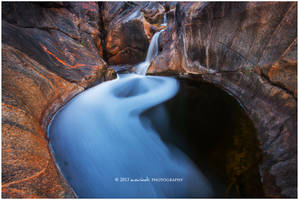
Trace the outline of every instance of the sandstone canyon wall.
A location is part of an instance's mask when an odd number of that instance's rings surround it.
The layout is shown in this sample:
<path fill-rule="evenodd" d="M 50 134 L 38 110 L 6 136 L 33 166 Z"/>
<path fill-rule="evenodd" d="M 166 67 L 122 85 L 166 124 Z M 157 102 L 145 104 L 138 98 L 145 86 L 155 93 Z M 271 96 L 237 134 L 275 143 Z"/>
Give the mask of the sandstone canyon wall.
<path fill-rule="evenodd" d="M 259 134 L 260 145 L 263 152 L 263 163 L 261 167 L 264 191 L 267 197 L 277 197 L 284 196 L 297 197 L 297 27 L 297 2 L 287 3 L 278 2 L 206 3 L 180 3 L 176 5 L 175 18 L 163 34 L 160 54 L 153 62 L 148 72 L 156 74 L 180 74 L 191 78 L 204 80 L 220 86 L 238 99 L 254 122 Z"/>
<path fill-rule="evenodd" d="M 96 3 L 3 3 L 2 40 L 2 198 L 38 198 L 75 197 L 73 192 L 57 169 L 48 149 L 48 143 L 46 135 L 47 124 L 52 114 L 72 97 L 97 81 L 107 80 L 110 76 L 106 63 L 101 57 L 99 49 L 101 45 L 99 23 L 99 7 Z"/>
<path fill-rule="evenodd" d="M 152 23 L 163 18 L 164 7 L 156 3 L 116 2 L 118 3 L 90 2 L 83 3 L 79 2 L 25 3 L 8 3 L 3 3 L 2 11 L 3 15 L 2 24 L 2 147 L 2 198 L 40 198 L 44 197 L 53 198 L 74 197 L 75 195 L 58 170 L 49 151 L 46 133 L 49 121 L 55 112 L 76 94 L 97 83 L 115 78 L 115 74 L 111 68 L 107 68 L 107 61 L 111 64 L 131 64 L 144 60 L 150 39 L 157 29 L 144 18 L 152 19 Z M 135 17 L 130 17 L 133 13 Z"/>
<path fill-rule="evenodd" d="M 113 73 L 108 65 L 132 65 L 144 60 L 150 40 L 154 33 L 160 29 L 164 12 L 167 12 L 168 27 L 159 37 L 160 52 L 149 69 L 149 73 L 156 74 L 177 75 L 210 82 L 226 90 L 238 99 L 254 122 L 259 135 L 260 146 L 263 151 L 263 161 L 261 167 L 261 173 L 265 195 L 269 197 L 297 197 L 297 191 L 297 28 L 297 2 L 248 2 L 236 3 L 194 2 L 166 3 L 146 2 L 70 3 L 2 3 L 2 22 L 2 197 L 11 198 L 53 197 L 52 198 L 74 197 L 74 194 L 56 167 L 49 151 L 46 137 L 47 125 L 53 114 L 73 96 L 97 83 L 113 78 Z"/>

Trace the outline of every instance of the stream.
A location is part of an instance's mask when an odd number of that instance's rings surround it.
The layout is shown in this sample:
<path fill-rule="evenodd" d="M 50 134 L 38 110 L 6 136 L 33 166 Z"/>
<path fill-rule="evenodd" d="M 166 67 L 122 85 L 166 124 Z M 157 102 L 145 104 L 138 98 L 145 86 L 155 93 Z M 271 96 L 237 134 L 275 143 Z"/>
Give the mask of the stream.
<path fill-rule="evenodd" d="M 48 134 L 51 149 L 57 165 L 68 182 L 74 190 L 78 197 L 86 198 L 155 197 L 185 197 L 213 197 L 213 191 L 209 182 L 197 166 L 191 161 L 187 155 L 171 142 L 174 136 L 168 122 L 168 117 L 165 109 L 161 104 L 172 98 L 178 91 L 179 85 L 177 80 L 169 77 L 153 76 L 145 76 L 146 71 L 154 57 L 158 55 L 158 39 L 161 31 L 155 34 L 151 40 L 145 61 L 136 66 L 136 73 L 128 74 L 119 74 L 117 79 L 105 82 L 91 88 L 76 96 L 69 102 L 55 115 L 50 124 Z M 157 112 L 150 115 L 143 115 L 146 110 L 158 106 Z M 152 123 L 159 124 L 159 133 Z"/>

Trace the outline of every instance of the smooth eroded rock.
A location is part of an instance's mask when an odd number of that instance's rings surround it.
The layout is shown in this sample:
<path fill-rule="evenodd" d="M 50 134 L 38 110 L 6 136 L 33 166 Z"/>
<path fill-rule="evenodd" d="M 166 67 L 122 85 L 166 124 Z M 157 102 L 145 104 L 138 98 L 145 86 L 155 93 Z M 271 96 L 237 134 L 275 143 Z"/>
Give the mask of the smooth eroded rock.
<path fill-rule="evenodd" d="M 264 190 L 266 197 L 297 197 L 297 172 L 293 162 L 287 162 L 297 158 L 297 54 L 297 2 L 234 2 L 230 3 L 206 2 L 183 2 L 176 4 L 175 17 L 175 22 L 169 26 L 161 38 L 160 54 L 156 57 L 148 71 L 149 73 L 170 74 L 184 74 L 193 78 L 198 78 L 216 84 L 228 91 L 240 101 L 253 121 L 259 133 L 259 140 L 263 155 L 263 162 L 261 166 L 261 172 Z M 283 161 L 290 164 L 276 165 Z M 276 170 L 270 170 L 274 166 Z"/>
<path fill-rule="evenodd" d="M 47 131 L 47 125 L 53 114 L 72 97 L 95 83 L 106 80 L 112 77 L 111 70 L 106 69 L 106 64 L 100 54 L 100 39 L 98 23 L 99 19 L 99 9 L 97 3 L 25 3 L 15 3 L 5 2 L 2 8 L 3 13 L 2 24 L 2 155 L 2 198 L 74 198 L 75 195 L 57 168 L 48 148 Z"/>
<path fill-rule="evenodd" d="M 145 60 L 146 55 L 149 44 L 150 41 L 155 32 L 162 28 L 158 25 L 162 23 L 164 8 L 160 3 L 148 3 L 144 2 L 140 3 L 136 2 L 104 2 L 101 7 L 103 15 L 102 16 L 102 21 L 106 30 L 105 41 L 105 56 L 108 63 L 112 65 L 129 64 L 136 64 Z"/>

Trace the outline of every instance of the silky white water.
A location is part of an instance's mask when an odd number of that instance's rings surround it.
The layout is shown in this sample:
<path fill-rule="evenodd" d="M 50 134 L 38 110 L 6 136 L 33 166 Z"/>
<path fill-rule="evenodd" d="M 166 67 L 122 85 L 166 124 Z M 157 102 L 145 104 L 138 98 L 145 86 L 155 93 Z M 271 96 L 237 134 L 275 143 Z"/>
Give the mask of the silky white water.
<path fill-rule="evenodd" d="M 160 31 L 155 33 L 151 40 L 148 50 L 147 55 L 145 61 L 141 63 L 136 66 L 136 73 L 141 75 L 145 75 L 147 70 L 150 65 L 152 60 L 158 55 L 158 40 L 160 35 L 163 30 Z"/>
<path fill-rule="evenodd" d="M 163 24 L 160 25 L 164 26 L 167 26 L 167 18 L 166 13 L 164 13 L 163 20 Z"/>
<path fill-rule="evenodd" d="M 185 154 L 171 143 L 163 141 L 152 125 L 154 119 L 163 125 L 167 124 L 167 111 L 161 107 L 153 116 L 141 116 L 145 111 L 166 101 L 174 96 L 178 90 L 178 83 L 174 78 L 151 76 L 143 76 L 146 72 L 146 67 L 139 67 L 136 72 L 143 75 L 133 74 L 120 75 L 118 79 L 102 83 L 87 90 L 78 95 L 63 107 L 54 117 L 49 127 L 49 135 L 50 145 L 57 164 L 68 182 L 79 197 L 111 198 L 138 197 L 210 197 L 214 194 L 208 181 L 200 171 Z M 157 53 L 159 32 L 154 35 L 145 62 L 149 63 Z M 170 138 L 172 133 L 168 131 Z"/>

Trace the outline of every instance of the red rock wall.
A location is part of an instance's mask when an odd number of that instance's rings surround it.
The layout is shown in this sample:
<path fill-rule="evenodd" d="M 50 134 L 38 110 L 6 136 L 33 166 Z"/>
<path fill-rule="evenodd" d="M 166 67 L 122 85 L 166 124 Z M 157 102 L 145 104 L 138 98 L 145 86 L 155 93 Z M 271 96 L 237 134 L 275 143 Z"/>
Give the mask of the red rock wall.
<path fill-rule="evenodd" d="M 160 6 L 157 10 L 154 4 L 122 2 L 115 3 L 99 2 L 76 3 L 68 2 L 34 3 L 12 3 L 8 2 L 2 4 L 3 17 L 2 22 L 2 139 L 2 198 L 57 198 L 74 197 L 74 193 L 57 169 L 48 149 L 48 142 L 46 138 L 47 126 L 53 114 L 72 97 L 95 83 L 111 79 L 113 70 L 107 68 L 106 63 L 103 58 L 107 59 L 111 64 L 136 63 L 144 59 L 150 39 L 157 29 L 145 20 L 144 13 L 148 19 L 153 18 L 153 23 L 163 17 L 164 8 Z M 137 17 L 127 20 L 136 10 L 141 11 Z"/>
<path fill-rule="evenodd" d="M 162 4 L 138 2 L 62 3 L 2 3 L 2 24 L 2 197 L 8 198 L 75 197 L 72 191 L 56 168 L 48 149 L 48 142 L 46 138 L 46 127 L 53 113 L 73 96 L 95 83 L 111 78 L 111 71 L 107 69 L 105 60 L 110 64 L 134 64 L 144 60 L 149 42 L 152 36 L 159 28 L 155 23 L 160 23 L 163 10 Z M 235 96 L 242 104 L 253 121 L 259 133 L 260 146 L 264 153 L 263 162 L 261 166 L 264 190 L 267 197 L 297 197 L 297 28 L 297 2 L 236 2 L 232 3 L 200 2 L 163 3 L 169 20 L 167 30 L 162 33 L 159 40 L 161 52 L 151 65 L 149 73 L 179 74 L 202 79 L 220 86 Z"/>
<path fill-rule="evenodd" d="M 164 8 L 161 4 L 152 2 L 106 2 L 101 5 L 102 13 L 102 21 L 104 26 L 105 32 L 104 40 L 105 58 L 109 64 L 113 65 L 126 64 L 136 64 L 144 61 L 145 59 L 150 40 L 155 32 L 159 29 L 159 26 L 154 26 L 162 23 Z"/>
<path fill-rule="evenodd" d="M 297 58 L 297 2 L 244 2 L 224 3 L 208 2 L 188 3 L 183 2 L 176 5 L 175 14 L 175 19 L 162 34 L 161 52 L 156 58 L 149 69 L 149 73 L 171 74 L 169 73 L 182 74 L 191 77 L 196 77 L 218 85 L 233 94 L 242 104 L 253 121 L 259 133 L 260 146 L 263 151 L 263 162 L 261 166 L 264 190 L 266 197 L 297 197 Z"/>
<path fill-rule="evenodd" d="M 58 170 L 50 154 L 46 137 L 47 125 L 51 116 L 55 112 L 72 97 L 91 85 L 96 81 L 102 81 L 112 76 L 110 72 L 106 67 L 106 63 L 101 57 L 100 53 L 99 12 L 97 3 L 2 3 L 3 14 L 2 29 L 2 198 L 73 198 L 74 194 Z"/>

